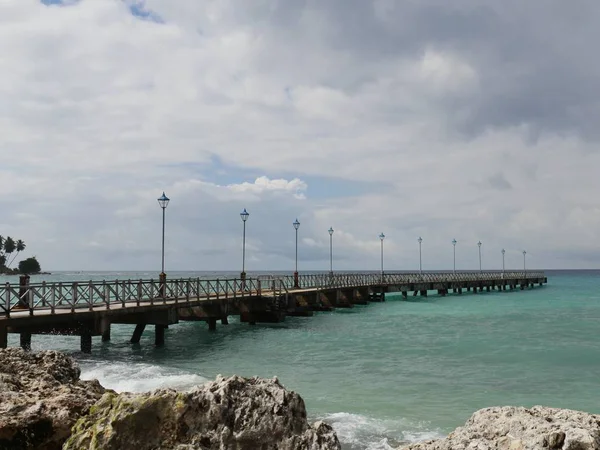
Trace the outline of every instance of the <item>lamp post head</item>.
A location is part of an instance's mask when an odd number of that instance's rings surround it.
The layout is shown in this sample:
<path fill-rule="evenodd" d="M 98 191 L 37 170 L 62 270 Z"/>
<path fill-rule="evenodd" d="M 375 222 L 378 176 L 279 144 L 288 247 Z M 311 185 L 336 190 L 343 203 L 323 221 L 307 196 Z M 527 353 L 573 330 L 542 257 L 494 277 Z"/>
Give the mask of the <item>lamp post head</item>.
<path fill-rule="evenodd" d="M 418 239 L 418 243 L 421 244 L 423 240 L 420 236 Z"/>
<path fill-rule="evenodd" d="M 159 199 L 158 197 L 158 202 L 161 208 L 164 209 L 167 207 L 170 200 L 168 197 L 167 198 L 164 192 L 163 192 L 161 197 Z"/>
<path fill-rule="evenodd" d="M 244 209 L 240 214 L 242 220 L 244 223 L 248 219 L 249 215 L 245 208 Z"/>
<path fill-rule="evenodd" d="M 502 249 L 501 252 L 503 255 L 504 255 L 506 251 L 504 250 L 506 249 Z"/>
<path fill-rule="evenodd" d="M 482 243 L 480 240 L 477 244 L 479 248 L 480 246 L 481 248 Z"/>
<path fill-rule="evenodd" d="M 297 231 L 300 225 L 300 223 L 297 218 L 296 219 L 293 223 L 294 228 L 295 228 Z"/>
<path fill-rule="evenodd" d="M 383 241 L 385 238 L 385 236 L 383 232 L 379 235 L 380 240 Z"/>
<path fill-rule="evenodd" d="M 455 238 L 454 240 L 453 238 L 452 243 L 455 247 L 457 243 L 457 242 Z"/>
<path fill-rule="evenodd" d="M 524 250 L 523 251 L 523 255 L 526 255 L 527 252 Z"/>
<path fill-rule="evenodd" d="M 334 232 L 333 228 L 331 226 L 330 229 L 328 231 L 329 235 L 331 236 Z"/>

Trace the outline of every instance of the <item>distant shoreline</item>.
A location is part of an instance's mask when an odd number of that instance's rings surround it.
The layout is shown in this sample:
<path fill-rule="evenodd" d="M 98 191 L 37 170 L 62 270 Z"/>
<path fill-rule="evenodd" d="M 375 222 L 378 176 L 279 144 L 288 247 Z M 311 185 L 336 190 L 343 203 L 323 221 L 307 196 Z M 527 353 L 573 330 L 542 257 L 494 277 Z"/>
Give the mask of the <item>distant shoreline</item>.
<path fill-rule="evenodd" d="M 1 274 L 0 272 L 0 276 L 19 276 L 24 274 L 18 273 L 6 273 L 2 272 Z M 39 273 L 29 274 L 30 276 L 39 275 L 52 275 L 52 273 L 50 272 L 37 272 Z"/>

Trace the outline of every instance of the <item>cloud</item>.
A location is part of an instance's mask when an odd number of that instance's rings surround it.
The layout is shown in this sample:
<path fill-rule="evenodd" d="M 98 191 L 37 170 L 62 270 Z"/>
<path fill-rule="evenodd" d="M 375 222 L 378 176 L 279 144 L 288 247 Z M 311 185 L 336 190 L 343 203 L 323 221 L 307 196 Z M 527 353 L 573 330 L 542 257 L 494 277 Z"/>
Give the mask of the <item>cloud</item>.
<path fill-rule="evenodd" d="M 478 265 L 474 244 L 482 239 L 485 252 L 527 248 L 533 267 L 600 267 L 600 260 L 589 256 L 598 249 L 598 215 L 592 193 L 600 189 L 598 142 L 600 63 L 593 58 L 600 7 L 592 2 L 529 1 L 461 1 L 333 0 L 327 2 L 266 0 L 196 2 L 192 0 L 85 0 L 48 5 L 36 0 L 5 0 L 0 18 L 0 145 L 1 233 L 22 238 L 48 269 L 150 269 L 156 266 L 161 221 L 156 199 L 164 189 L 173 200 L 168 209 L 168 254 L 171 267 L 216 270 L 235 268 L 239 257 L 240 210 L 249 208 L 249 257 L 256 269 L 293 267 L 293 221 L 297 216 L 302 223 L 300 260 L 305 268 L 328 269 L 328 228 L 333 225 L 336 268 L 378 269 L 380 231 L 386 232 L 386 262 L 392 268 L 415 269 L 416 237 L 423 235 L 425 268 L 451 268 L 451 239 L 458 239 L 457 261 L 465 268 Z M 339 192 L 352 183 L 352 192 Z"/>
<path fill-rule="evenodd" d="M 270 180 L 267 176 L 263 176 L 256 179 L 254 183 L 243 182 L 245 183 L 228 185 L 227 189 L 237 193 L 245 193 L 260 194 L 266 192 L 279 192 L 290 193 L 297 199 L 306 199 L 305 195 L 302 191 L 306 191 L 307 187 L 306 183 L 297 178 L 289 181 L 284 179 L 278 179 Z"/>

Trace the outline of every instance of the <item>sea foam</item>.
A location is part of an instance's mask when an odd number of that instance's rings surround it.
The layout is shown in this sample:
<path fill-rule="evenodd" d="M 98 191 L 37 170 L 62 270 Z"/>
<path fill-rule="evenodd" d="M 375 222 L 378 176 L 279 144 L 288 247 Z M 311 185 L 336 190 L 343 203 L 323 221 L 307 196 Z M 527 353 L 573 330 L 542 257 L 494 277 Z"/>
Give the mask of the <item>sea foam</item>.
<path fill-rule="evenodd" d="M 160 388 L 171 388 L 181 390 L 187 390 L 197 385 L 207 383 L 207 379 L 198 375 L 159 366 L 141 363 L 105 362 L 94 362 L 90 364 L 82 363 L 82 379 L 97 379 L 105 387 L 120 392 L 145 392 Z"/>
<path fill-rule="evenodd" d="M 336 432 L 344 450 L 388 450 L 395 449 L 402 444 L 443 437 L 444 435 L 438 430 L 434 429 L 428 424 L 414 423 L 405 419 L 377 419 L 357 414 L 343 413 L 334 413 L 319 418 L 331 424 Z"/>

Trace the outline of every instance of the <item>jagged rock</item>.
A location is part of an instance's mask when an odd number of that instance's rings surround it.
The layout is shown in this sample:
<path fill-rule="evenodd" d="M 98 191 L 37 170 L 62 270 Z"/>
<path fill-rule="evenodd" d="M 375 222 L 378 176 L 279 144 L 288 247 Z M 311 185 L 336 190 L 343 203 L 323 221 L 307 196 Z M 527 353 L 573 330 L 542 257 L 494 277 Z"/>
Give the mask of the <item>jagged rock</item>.
<path fill-rule="evenodd" d="M 536 406 L 530 409 L 521 407 L 496 407 L 483 409 L 475 412 L 465 425 L 456 429 L 447 437 L 440 440 L 428 441 L 407 446 L 405 450 L 530 450 L 548 449 L 575 450 L 600 450 L 600 416 L 578 411 Z"/>
<path fill-rule="evenodd" d="M 53 351 L 45 351 L 37 353 L 26 352 L 21 349 L 10 349 L 0 349 L 0 449 L 23 449 L 58 450 L 71 433 L 71 427 L 80 416 L 87 413 L 90 407 L 99 399 L 105 391 L 97 381 L 79 381 L 80 369 L 73 359 L 61 353 Z"/>
<path fill-rule="evenodd" d="M 73 434 L 64 445 L 64 450 L 97 449 L 116 449 L 130 448 L 138 450 L 169 449 L 272 450 L 334 450 L 342 448 L 331 426 L 318 421 L 312 426 L 307 422 L 304 402 L 298 394 L 285 390 L 277 379 L 269 380 L 257 378 L 246 379 L 238 376 L 227 378 L 219 377 L 214 381 L 187 392 L 179 392 L 169 389 L 162 389 L 143 394 L 118 394 L 107 392 L 98 403 L 91 408 L 89 415 L 80 419 L 73 428 Z"/>

